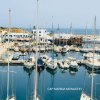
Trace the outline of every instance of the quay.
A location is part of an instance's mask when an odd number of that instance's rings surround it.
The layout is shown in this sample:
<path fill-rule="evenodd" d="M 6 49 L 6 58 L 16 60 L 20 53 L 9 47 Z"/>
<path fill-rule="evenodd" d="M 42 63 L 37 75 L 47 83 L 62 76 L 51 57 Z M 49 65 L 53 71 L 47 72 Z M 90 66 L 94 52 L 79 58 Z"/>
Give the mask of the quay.
<path fill-rule="evenodd" d="M 5 54 L 6 51 L 7 53 L 8 43 L 0 43 L 0 59 L 2 55 Z M 14 46 L 14 43 L 9 43 L 9 48 Z"/>
<path fill-rule="evenodd" d="M 15 60 L 17 61 L 13 60 L 11 61 L 9 61 L 9 64 L 12 65 L 17 65 L 15 66 L 21 65 L 22 66 L 24 62 L 24 61 Z M 0 66 L 5 65 L 5 66 L 8 65 L 8 62 L 7 60 L 0 60 Z"/>

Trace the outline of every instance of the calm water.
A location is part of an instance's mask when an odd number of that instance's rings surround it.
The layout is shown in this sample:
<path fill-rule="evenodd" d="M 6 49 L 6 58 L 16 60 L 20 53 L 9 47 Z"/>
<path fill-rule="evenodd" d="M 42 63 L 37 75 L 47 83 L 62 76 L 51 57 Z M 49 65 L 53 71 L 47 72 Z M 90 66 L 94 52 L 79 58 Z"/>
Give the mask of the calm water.
<path fill-rule="evenodd" d="M 38 74 L 38 88 L 37 93 L 38 91 L 38 95 L 40 98 L 40 100 L 79 100 L 83 87 L 85 91 L 90 95 L 90 88 L 91 80 L 90 71 L 85 68 L 84 66 L 80 66 L 77 72 L 76 73 L 72 73 L 71 69 L 70 71 L 69 69 L 64 71 L 58 68 L 58 69 L 54 71 L 46 70 L 46 69 L 39 73 Z M 17 100 L 33 100 L 30 98 L 32 98 L 34 87 L 34 70 L 30 71 L 25 70 L 23 67 L 24 66 L 10 66 L 10 70 L 12 70 L 16 72 L 17 73 L 10 73 L 10 97 L 13 93 L 16 96 Z M 7 73 L 5 72 L 0 71 L 0 100 L 6 100 L 6 96 L 7 84 L 6 79 L 7 81 Z M 95 75 L 94 82 L 94 94 L 98 100 L 100 100 L 100 84 L 97 83 L 100 83 L 100 75 L 98 71 L 98 74 Z M 63 60 L 67 58 L 68 56 L 72 56 L 77 58 L 78 59 L 83 59 L 82 55 L 83 54 L 74 52 L 70 52 L 63 55 L 59 54 L 57 58 L 56 56 L 55 58 Z M 0 70 L 7 70 L 7 66 L 0 66 Z M 50 52 L 49 51 L 48 55 L 52 57 L 52 53 Z M 66 87 L 66 91 L 65 89 Z"/>

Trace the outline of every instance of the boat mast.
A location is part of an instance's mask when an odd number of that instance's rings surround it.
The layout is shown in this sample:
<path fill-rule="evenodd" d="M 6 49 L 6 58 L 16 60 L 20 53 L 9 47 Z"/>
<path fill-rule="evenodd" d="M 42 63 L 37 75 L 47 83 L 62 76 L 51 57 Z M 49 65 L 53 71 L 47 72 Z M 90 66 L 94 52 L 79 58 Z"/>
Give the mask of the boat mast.
<path fill-rule="evenodd" d="M 53 49 L 52 47 L 53 58 L 54 60 L 54 30 L 53 19 L 53 15 L 52 17 L 52 28 L 53 40 Z"/>
<path fill-rule="evenodd" d="M 94 69 L 94 61 L 95 49 L 95 39 L 96 27 L 96 17 L 95 15 L 94 24 L 94 38 L 93 51 L 93 62 L 92 73 L 91 86 L 91 100 L 93 99 L 93 91 L 94 79 L 93 75 Z"/>
<path fill-rule="evenodd" d="M 86 25 L 86 30 L 85 28 L 86 38 L 87 36 L 87 23 Z M 87 41 L 85 42 L 88 42 L 88 38 L 86 39 Z M 88 45 L 87 43 L 87 47 L 88 49 Z"/>
<path fill-rule="evenodd" d="M 37 55 L 38 51 L 37 53 L 38 43 L 38 34 L 39 32 L 38 31 L 39 27 L 38 26 L 39 22 L 37 21 L 39 21 L 38 16 L 38 7 L 39 3 L 38 5 L 39 1 L 40 0 L 37 0 L 37 8 L 36 6 L 37 10 L 37 17 L 36 22 L 37 20 L 36 31 L 36 54 L 35 67 L 35 73 L 34 77 L 35 75 L 34 80 L 34 96 L 33 100 L 35 99 L 36 100 L 37 96 L 37 76 L 38 78 L 37 73 Z"/>
<path fill-rule="evenodd" d="M 60 28 L 58 23 L 58 28 L 57 29 L 59 40 L 58 45 L 60 45 Z"/>
<path fill-rule="evenodd" d="M 9 37 L 11 25 L 11 10 L 9 8 L 9 22 L 8 35 L 8 48 L 7 46 L 8 54 L 8 63 L 7 76 L 7 100 L 9 100 L 9 55 L 10 57 L 9 48 L 9 44 L 10 40 Z"/>
<path fill-rule="evenodd" d="M 59 37 L 60 39 L 60 34 L 59 29 L 60 31 L 59 25 L 58 23 L 57 33 L 58 32 Z"/>
<path fill-rule="evenodd" d="M 72 24 L 71 22 L 70 30 L 70 34 L 72 37 Z"/>

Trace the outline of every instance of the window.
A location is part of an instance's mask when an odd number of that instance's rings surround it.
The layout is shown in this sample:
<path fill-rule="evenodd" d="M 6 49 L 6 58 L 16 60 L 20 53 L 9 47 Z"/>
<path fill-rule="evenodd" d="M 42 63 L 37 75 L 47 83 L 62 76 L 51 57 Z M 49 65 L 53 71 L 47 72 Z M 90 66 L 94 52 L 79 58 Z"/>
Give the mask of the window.
<path fill-rule="evenodd" d="M 36 31 L 32 32 L 35 33 L 36 33 Z"/>
<path fill-rule="evenodd" d="M 12 37 L 12 35 L 8 35 L 11 37 Z"/>

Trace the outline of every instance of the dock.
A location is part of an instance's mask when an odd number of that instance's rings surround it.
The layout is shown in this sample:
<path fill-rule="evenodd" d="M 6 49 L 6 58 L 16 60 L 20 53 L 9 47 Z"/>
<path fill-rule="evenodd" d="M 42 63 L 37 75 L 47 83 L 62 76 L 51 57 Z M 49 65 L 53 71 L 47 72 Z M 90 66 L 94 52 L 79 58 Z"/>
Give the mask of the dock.
<path fill-rule="evenodd" d="M 9 62 L 10 65 L 14 65 L 18 66 L 19 65 L 23 66 L 24 61 L 14 60 L 10 61 Z M 4 65 L 4 66 L 8 65 L 8 61 L 6 60 L 0 60 L 0 64 L 1 66 Z"/>

